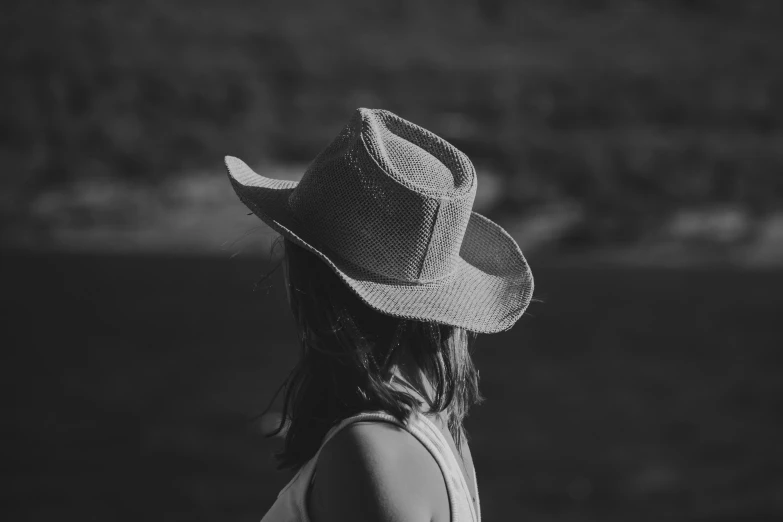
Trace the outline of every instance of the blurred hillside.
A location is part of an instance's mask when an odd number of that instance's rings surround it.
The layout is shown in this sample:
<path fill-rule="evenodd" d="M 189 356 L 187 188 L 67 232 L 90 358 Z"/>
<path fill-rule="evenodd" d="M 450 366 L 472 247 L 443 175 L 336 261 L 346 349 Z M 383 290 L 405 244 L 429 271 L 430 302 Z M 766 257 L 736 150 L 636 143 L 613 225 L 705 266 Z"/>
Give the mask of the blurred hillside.
<path fill-rule="evenodd" d="M 1 207 L 6 224 L 28 216 L 31 202 L 47 190 L 83 179 L 122 179 L 124 183 L 155 183 L 193 171 L 220 172 L 223 154 L 238 155 L 252 164 L 267 162 L 284 165 L 309 161 L 334 135 L 358 106 L 387 108 L 445 137 L 504 180 L 502 195 L 488 211 L 495 218 L 536 212 L 542 206 L 565 202 L 579 206 L 581 218 L 565 239 L 575 244 L 608 244 L 636 240 L 670 222 L 675 211 L 723 206 L 756 220 L 780 210 L 783 194 L 783 6 L 774 1 L 491 0 L 371 3 L 359 0 L 264 2 L 246 0 L 86 1 L 64 3 L 39 0 L 8 1 L 0 26 L 3 76 L 0 92 L 7 102 L 0 107 L 0 154 L 4 167 Z"/>

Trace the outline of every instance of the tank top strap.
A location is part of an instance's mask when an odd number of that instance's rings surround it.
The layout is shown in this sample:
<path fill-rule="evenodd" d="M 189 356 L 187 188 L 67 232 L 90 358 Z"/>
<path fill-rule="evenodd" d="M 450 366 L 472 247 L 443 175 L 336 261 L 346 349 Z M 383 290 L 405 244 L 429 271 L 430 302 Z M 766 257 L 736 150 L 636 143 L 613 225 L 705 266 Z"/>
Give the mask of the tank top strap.
<path fill-rule="evenodd" d="M 477 522 L 481 521 L 478 490 L 476 494 L 476 506 L 473 505 L 467 479 L 460 468 L 457 458 L 440 429 L 429 419 L 424 414 L 416 413 L 412 417 L 419 421 L 408 430 L 421 441 L 434 457 L 437 453 L 436 460 L 443 471 L 448 473 L 454 483 L 455 490 L 461 490 L 460 501 L 465 500 L 462 508 L 469 512 L 472 520 Z M 435 446 L 436 452 L 426 444 L 424 440 L 429 440 L 431 445 Z M 417 435 L 414 430 L 423 430 L 422 436 Z M 476 485 L 475 468 L 473 476 Z M 452 513 L 456 509 L 452 503 Z M 466 503 L 467 508 L 463 508 Z"/>

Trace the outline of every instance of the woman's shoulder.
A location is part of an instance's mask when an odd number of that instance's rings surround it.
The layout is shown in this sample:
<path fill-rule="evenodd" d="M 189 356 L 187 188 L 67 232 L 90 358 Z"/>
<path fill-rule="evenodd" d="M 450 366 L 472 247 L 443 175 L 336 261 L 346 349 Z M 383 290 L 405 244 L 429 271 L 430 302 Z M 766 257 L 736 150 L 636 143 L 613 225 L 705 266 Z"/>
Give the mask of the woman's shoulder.
<path fill-rule="evenodd" d="M 308 511 L 313 522 L 328 522 L 334 520 L 396 521 L 401 520 L 448 520 L 449 514 L 448 496 L 442 474 L 437 463 L 427 449 L 406 430 L 392 423 L 359 421 L 348 425 L 337 433 L 324 445 L 317 462 L 317 474 L 308 499 Z"/>

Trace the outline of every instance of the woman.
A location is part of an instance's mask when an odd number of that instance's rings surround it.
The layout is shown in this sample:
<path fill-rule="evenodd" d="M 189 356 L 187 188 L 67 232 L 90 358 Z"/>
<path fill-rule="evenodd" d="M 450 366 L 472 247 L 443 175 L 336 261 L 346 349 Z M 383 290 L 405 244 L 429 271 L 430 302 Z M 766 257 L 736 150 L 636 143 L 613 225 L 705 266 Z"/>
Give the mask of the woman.
<path fill-rule="evenodd" d="M 534 279 L 516 242 L 500 227 L 471 210 L 476 190 L 476 173 L 468 158 L 445 140 L 387 111 L 359 109 L 336 139 L 312 163 L 299 183 L 261 177 L 236 158 L 226 157 L 230 180 L 239 197 L 255 214 L 285 238 L 284 263 L 290 306 L 297 323 L 303 356 L 285 384 L 283 420 L 277 431 L 286 430 L 284 449 L 278 456 L 280 465 L 297 471 L 262 521 L 480 521 L 480 506 L 473 464 L 462 423 L 470 407 L 480 401 L 477 372 L 467 351 L 469 334 L 508 330 L 525 311 L 532 295 Z"/>

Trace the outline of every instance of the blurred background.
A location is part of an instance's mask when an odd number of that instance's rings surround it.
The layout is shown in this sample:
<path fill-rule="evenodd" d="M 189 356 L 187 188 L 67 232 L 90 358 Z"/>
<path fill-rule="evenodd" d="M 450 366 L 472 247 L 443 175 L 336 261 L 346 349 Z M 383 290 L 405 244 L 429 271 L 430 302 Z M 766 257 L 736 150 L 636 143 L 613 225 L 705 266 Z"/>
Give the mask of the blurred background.
<path fill-rule="evenodd" d="M 0 106 L 0 241 L 4 278 L 3 397 L 4 466 L 11 481 L 6 507 L 16 520 L 259 520 L 290 476 L 274 471 L 270 454 L 279 441 L 264 439 L 249 418 L 263 410 L 296 358 L 295 336 L 278 273 L 256 285 L 275 265 L 271 232 L 235 198 L 224 173 L 223 155 L 237 155 L 266 176 L 296 180 L 359 107 L 385 108 L 444 137 L 472 157 L 479 173 L 476 209 L 503 225 L 521 245 L 536 275 L 537 301 L 512 332 L 479 338 L 475 354 L 487 400 L 468 420 L 486 520 L 783 520 L 783 326 L 783 9 L 777 0 L 489 0 L 369 2 L 364 1 L 116 0 L 63 2 L 10 0 L 0 16 L 0 92 L 6 102 Z"/>

